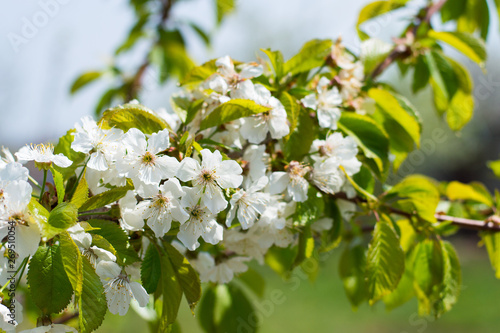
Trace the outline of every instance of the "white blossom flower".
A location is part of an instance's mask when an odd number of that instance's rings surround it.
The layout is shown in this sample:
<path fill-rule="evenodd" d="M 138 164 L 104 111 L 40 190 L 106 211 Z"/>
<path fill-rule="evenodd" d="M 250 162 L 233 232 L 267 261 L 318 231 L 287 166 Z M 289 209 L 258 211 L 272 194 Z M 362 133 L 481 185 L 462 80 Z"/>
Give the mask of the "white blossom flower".
<path fill-rule="evenodd" d="M 239 72 L 235 69 L 233 61 L 229 56 L 225 56 L 216 60 L 216 65 L 218 69 L 217 73 L 211 76 L 205 83 L 206 88 L 207 88 L 226 95 L 229 90 L 233 94 L 239 89 L 241 85 L 251 78 L 260 76 L 263 72 L 263 67 L 255 63 L 249 63 L 238 66 Z"/>
<path fill-rule="evenodd" d="M 94 268 L 96 267 L 99 262 L 104 261 L 109 261 L 116 262 L 116 256 L 110 252 L 106 250 L 100 248 L 96 246 L 92 246 L 92 236 L 88 233 L 78 224 L 77 224 L 67 229 L 71 237 L 79 248 L 83 256 L 87 258 Z"/>
<path fill-rule="evenodd" d="M 127 312 L 129 308 L 130 302 L 134 299 L 138 302 L 139 306 L 144 307 L 149 303 L 149 296 L 143 286 L 137 282 L 130 280 L 128 275 L 124 273 L 119 265 L 110 261 L 100 261 L 96 268 L 96 272 L 103 281 L 104 287 L 109 311 L 113 314 L 118 314 L 123 317 Z"/>
<path fill-rule="evenodd" d="M 147 220 L 147 224 L 153 231 L 156 237 L 161 237 L 170 230 L 172 219 L 181 223 L 183 223 L 190 217 L 181 206 L 179 199 L 184 193 L 178 180 L 174 178 L 171 178 L 158 188 L 149 195 L 147 199 L 138 204 L 138 209 L 143 210 L 142 218 Z"/>
<path fill-rule="evenodd" d="M 269 132 L 273 139 L 278 139 L 288 135 L 290 130 L 288 125 L 287 116 L 285 109 L 281 102 L 276 98 L 271 95 L 270 91 L 260 84 L 256 84 L 254 89 L 255 91 L 253 99 L 256 103 L 270 108 L 271 110 L 263 113 L 257 114 L 251 117 L 243 118 L 243 124 L 241 128 L 241 135 L 251 143 L 258 144 L 265 140 L 265 138 Z"/>
<path fill-rule="evenodd" d="M 136 193 L 133 191 L 128 191 L 124 197 L 119 200 L 119 206 L 121 211 L 121 215 L 120 224 L 123 229 L 127 231 L 138 231 L 143 230 L 144 225 L 144 221 L 143 217 L 144 209 L 138 209 L 137 204 Z"/>
<path fill-rule="evenodd" d="M 317 232 L 319 232 L 326 231 L 331 229 L 333 225 L 333 219 L 328 217 L 324 217 L 320 219 L 311 224 L 311 229 Z"/>
<path fill-rule="evenodd" d="M 189 188 L 185 187 L 184 190 L 185 194 L 181 200 L 181 205 L 189 215 L 189 219 L 186 221 L 181 223 L 180 229 L 177 235 L 178 239 L 190 250 L 193 251 L 200 245 L 198 241 L 200 236 L 207 242 L 214 245 L 218 243 L 222 240 L 223 233 L 223 229 L 221 225 L 219 225 L 215 219 L 215 215 L 211 213 L 208 209 L 200 204 L 202 198 L 198 195 L 199 190 L 195 188 Z"/>
<path fill-rule="evenodd" d="M 292 161 L 287 167 L 287 172 L 273 172 L 270 177 L 270 181 L 269 192 L 272 194 L 279 194 L 286 190 L 289 195 L 291 196 L 294 201 L 301 202 L 307 200 L 307 194 L 309 186 L 308 182 L 304 177 L 310 169 L 310 168 L 296 161 Z"/>
<path fill-rule="evenodd" d="M 188 157 L 181 162 L 177 176 L 181 181 L 192 181 L 194 187 L 198 192 L 202 194 L 202 202 L 210 211 L 215 214 L 221 211 L 227 206 L 227 202 L 223 194 L 221 189 L 236 188 L 242 183 L 243 177 L 241 176 L 242 170 L 238 163 L 232 160 L 228 160 L 222 161 L 222 156 L 217 149 L 213 153 L 206 148 L 201 151 L 202 160 L 201 164 L 192 158 Z"/>
<path fill-rule="evenodd" d="M 232 222 L 236 216 L 242 227 L 245 230 L 251 227 L 257 219 L 260 214 L 262 214 L 265 209 L 266 204 L 269 200 L 269 194 L 260 192 L 268 183 L 268 178 L 264 176 L 246 190 L 240 189 L 232 195 L 230 202 L 231 206 L 226 218 L 226 226 L 230 227 Z"/>
<path fill-rule="evenodd" d="M 261 264 L 264 264 L 264 256 L 272 244 L 266 243 L 260 240 L 261 235 L 255 232 L 255 227 L 251 228 L 246 232 L 241 232 L 241 227 L 236 227 L 228 230 L 224 230 L 224 244 L 225 248 L 238 254 L 241 255 L 250 257 L 256 260 Z"/>
<path fill-rule="evenodd" d="M 158 154 L 170 147 L 169 140 L 169 133 L 166 129 L 153 134 L 146 141 L 146 136 L 136 128 L 131 128 L 123 137 L 122 142 L 126 149 L 127 153 L 123 160 L 117 164 L 121 172 L 134 180 L 138 180 L 147 184 L 158 184 L 163 179 L 173 177 L 176 173 L 180 163 L 173 157 Z"/>
<path fill-rule="evenodd" d="M 339 163 L 337 159 L 333 158 L 330 158 L 324 161 L 319 161 L 315 163 L 313 168 L 311 180 L 313 184 L 317 186 L 322 192 L 326 193 L 333 194 L 339 191 L 345 180 L 344 176 L 339 168 Z"/>
<path fill-rule="evenodd" d="M 104 171 L 108 169 L 115 153 L 120 145 L 119 140 L 123 134 L 122 130 L 114 128 L 108 130 L 100 128 L 91 117 L 86 116 L 81 119 L 82 125 L 78 124 L 75 125 L 76 132 L 72 133 L 74 140 L 71 144 L 71 148 L 75 151 L 90 154 L 90 158 L 87 164 L 87 167 L 98 171 Z"/>
<path fill-rule="evenodd" d="M 15 153 L 16 157 L 21 161 L 35 161 L 35 165 L 41 169 L 48 170 L 53 163 L 58 166 L 64 168 L 69 167 L 73 162 L 66 157 L 62 154 L 54 154 L 54 147 L 51 143 L 47 145 L 41 144 L 34 146 L 34 145 L 22 147 L 19 151 Z"/>
<path fill-rule="evenodd" d="M 248 175 L 252 181 L 258 181 L 261 177 L 265 176 L 266 172 L 268 169 L 270 162 L 270 155 L 265 152 L 266 148 L 265 145 L 249 145 L 245 150 L 243 157 L 245 165 L 244 169 L 248 171 Z"/>
<path fill-rule="evenodd" d="M 51 325 L 41 326 L 36 328 L 20 331 L 20 333 L 70 333 L 68 332 L 74 333 L 78 333 L 78 331 L 74 328 L 70 326 L 62 324 L 49 324 Z"/>
<path fill-rule="evenodd" d="M 0 155 L 0 168 L 4 167 L 8 164 L 16 162 L 16 161 L 13 155 L 7 147 L 1 146 L 0 151 L 1 149 L 2 155 Z"/>
<path fill-rule="evenodd" d="M 197 259 L 190 261 L 199 274 L 201 282 L 211 282 L 223 284 L 228 283 L 233 279 L 236 274 L 244 272 L 248 270 L 248 266 L 244 262 L 251 260 L 247 257 L 234 257 L 223 260 L 220 262 L 216 263 L 213 257 L 208 252 L 199 252 Z"/>
<path fill-rule="evenodd" d="M 273 244 L 280 247 L 287 247 L 294 242 L 294 238 L 293 234 L 291 230 L 293 223 L 292 215 L 295 213 L 296 207 L 296 203 L 292 201 L 288 203 L 282 201 L 278 201 L 276 197 L 275 197 L 273 202 L 270 203 L 255 226 L 251 229 L 258 238 L 258 240 L 263 247 L 271 247 Z"/>
<path fill-rule="evenodd" d="M 357 144 L 353 138 L 349 136 L 343 137 L 341 133 L 336 132 L 326 138 L 326 140 L 314 140 L 311 148 L 312 158 L 317 161 L 332 158 L 336 159 L 339 165 L 343 166 L 347 174 L 351 176 L 360 171 L 361 163 L 356 157 L 358 151 Z"/>
<path fill-rule="evenodd" d="M 23 182 L 27 183 L 29 171 L 18 162 L 14 162 L 3 165 L 5 166 L 0 166 L 0 209 L 2 206 L 6 196 L 5 191 L 7 186 L 10 182 L 15 181 Z"/>
<path fill-rule="evenodd" d="M 355 98 L 359 93 L 363 85 L 364 75 L 364 69 L 363 65 L 360 61 L 356 61 L 352 67 L 343 69 L 338 73 L 339 82 L 342 86 L 341 93 L 343 100 L 349 100 Z"/>
<path fill-rule="evenodd" d="M 330 82 L 326 77 L 322 77 L 317 86 L 317 93 L 308 95 L 301 100 L 305 107 L 307 107 L 317 111 L 318 120 L 320 127 L 325 128 L 336 129 L 338 120 L 340 119 L 341 111 L 338 107 L 342 102 L 342 98 L 337 88 L 328 89 Z"/>
<path fill-rule="evenodd" d="M 8 235 L 9 230 L 14 230 L 16 236 L 14 244 L 16 253 L 18 254 L 20 259 L 24 258 L 35 253 L 38 248 L 39 243 L 41 239 L 41 234 L 39 226 L 30 215 L 27 207 L 31 199 L 32 188 L 26 181 L 11 181 L 5 188 L 3 194 L 5 198 L 3 203 L 4 207 L 0 211 L 0 240 Z"/>

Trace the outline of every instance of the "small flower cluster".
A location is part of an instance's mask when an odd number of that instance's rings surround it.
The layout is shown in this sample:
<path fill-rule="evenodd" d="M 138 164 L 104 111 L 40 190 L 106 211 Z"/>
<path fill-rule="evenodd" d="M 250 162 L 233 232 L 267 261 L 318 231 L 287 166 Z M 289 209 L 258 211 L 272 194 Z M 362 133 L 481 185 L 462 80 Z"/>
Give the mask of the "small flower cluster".
<path fill-rule="evenodd" d="M 72 132 L 71 150 L 86 155 L 85 163 L 76 167 L 75 178 L 79 179 L 84 175 L 92 196 L 103 193 L 112 188 L 125 186 L 130 179 L 134 187 L 118 201 L 120 212 L 119 225 L 126 233 L 142 236 L 142 250 L 157 239 L 170 242 L 187 257 L 198 272 L 202 282 L 228 283 L 236 274 L 246 271 L 248 262 L 252 260 L 262 263 L 271 246 L 286 248 L 297 244 L 298 226 L 294 220 L 299 206 L 311 197 L 345 192 L 347 197 L 355 196 L 355 190 L 348 180 L 361 169 L 356 140 L 337 131 L 337 123 L 344 109 L 355 107 L 355 111 L 362 112 L 359 94 L 363 78 L 363 68 L 338 44 L 334 44 L 331 56 L 339 68 L 338 75 L 331 79 L 320 74 L 311 88 L 312 94 L 302 96 L 301 107 L 312 115 L 322 131 L 301 160 L 284 160 L 282 152 L 284 143 L 294 130 L 284 105 L 258 77 L 267 75 L 263 65 L 256 63 L 237 64 L 227 56 L 216 60 L 217 71 L 204 81 L 179 94 L 176 98 L 201 107 L 189 123 L 176 114 L 163 111 L 150 114 L 169 124 L 169 128 L 147 134 L 137 128 L 122 129 L 106 126 L 88 117 L 81 119 Z M 15 228 L 16 238 L 15 254 L 19 261 L 34 254 L 42 240 L 41 227 L 28 207 L 32 201 L 32 188 L 28 180 L 28 170 L 21 164 L 31 160 L 41 169 L 46 171 L 53 167 L 66 168 L 74 163 L 64 155 L 54 153 L 54 146 L 39 145 L 23 148 L 13 156 L 8 151 L 0 162 L 0 232 L 3 239 L 11 228 Z M 102 280 L 111 313 L 125 315 L 133 298 L 143 307 L 149 302 L 149 295 L 139 283 L 136 263 L 122 268 L 113 253 L 93 243 L 92 235 L 79 222 L 67 230 L 84 257 L 88 259 Z M 248 100 L 267 108 L 266 112 L 236 119 L 221 125 L 201 130 L 201 124 L 213 111 L 232 100 Z M 313 230 L 327 230 L 332 222 L 330 218 L 322 216 L 313 226 Z M 3 280 L 9 264 L 6 260 L 1 269 Z"/>

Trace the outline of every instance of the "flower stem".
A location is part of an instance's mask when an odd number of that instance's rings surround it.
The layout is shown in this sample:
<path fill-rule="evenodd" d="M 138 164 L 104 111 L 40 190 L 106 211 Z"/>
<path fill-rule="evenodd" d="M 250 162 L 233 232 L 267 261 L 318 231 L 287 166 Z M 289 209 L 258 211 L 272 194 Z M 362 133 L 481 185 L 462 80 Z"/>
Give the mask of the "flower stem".
<path fill-rule="evenodd" d="M 41 203 L 42 199 L 45 189 L 45 183 L 46 185 L 48 171 L 46 170 L 44 170 L 44 175 L 43 182 L 41 188 L 41 190 L 39 198 L 39 202 Z"/>
<path fill-rule="evenodd" d="M 40 189 L 41 189 L 41 186 L 39 184 L 32 176 L 28 175 L 28 179 L 37 187 Z"/>

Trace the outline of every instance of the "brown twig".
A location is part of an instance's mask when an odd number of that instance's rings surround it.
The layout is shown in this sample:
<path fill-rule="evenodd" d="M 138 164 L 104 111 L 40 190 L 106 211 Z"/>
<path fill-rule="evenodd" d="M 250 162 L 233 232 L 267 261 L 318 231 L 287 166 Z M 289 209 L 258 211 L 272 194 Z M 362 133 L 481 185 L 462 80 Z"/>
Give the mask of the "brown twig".
<path fill-rule="evenodd" d="M 392 51 L 389 54 L 373 71 L 370 75 L 370 78 L 373 80 L 385 71 L 392 63 L 398 59 L 404 59 L 412 55 L 411 49 L 407 46 L 406 42 L 409 41 L 414 40 L 418 30 L 421 25 L 425 23 L 429 24 L 432 16 L 440 10 L 447 1 L 448 0 L 441 0 L 427 7 L 425 13 L 426 13 L 423 19 L 421 19 L 419 23 L 414 26 L 412 30 L 408 31 L 405 38 L 399 39 Z"/>

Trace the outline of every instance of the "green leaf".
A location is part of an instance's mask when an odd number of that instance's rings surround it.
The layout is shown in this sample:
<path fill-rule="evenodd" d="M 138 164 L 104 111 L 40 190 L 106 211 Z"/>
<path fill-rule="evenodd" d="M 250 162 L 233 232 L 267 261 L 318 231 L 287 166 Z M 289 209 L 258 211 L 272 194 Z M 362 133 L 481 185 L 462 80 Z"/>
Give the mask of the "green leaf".
<path fill-rule="evenodd" d="M 363 64 L 364 68 L 364 73 L 366 74 L 370 73 L 386 58 L 393 48 L 392 45 L 379 39 L 373 38 L 362 42 L 361 47 L 361 53 L 360 58 Z"/>
<path fill-rule="evenodd" d="M 297 99 L 291 96 L 288 92 L 283 92 L 280 96 L 280 101 L 283 105 L 287 113 L 287 118 L 290 124 L 290 130 L 289 134 L 285 138 L 285 140 L 288 140 L 297 127 L 298 122 L 300 113 L 302 108 Z"/>
<path fill-rule="evenodd" d="M 306 226 L 302 228 L 302 232 L 299 235 L 298 243 L 297 248 L 297 252 L 296 256 L 294 260 L 293 267 L 296 267 L 303 263 L 307 259 L 311 258 L 313 254 L 315 244 L 310 225 L 306 225 Z"/>
<path fill-rule="evenodd" d="M 323 232 L 322 239 L 322 247 L 319 252 L 327 252 L 332 250 L 336 248 L 340 243 L 342 239 L 343 220 L 336 200 L 331 199 L 331 197 L 325 195 L 325 215 L 333 220 L 332 228 Z"/>
<path fill-rule="evenodd" d="M 157 57 L 159 60 L 158 66 L 160 70 L 160 82 L 164 82 L 168 77 L 176 76 L 180 80 L 186 76 L 195 65 L 195 64 L 188 54 L 183 36 L 179 30 L 175 29 L 176 30 L 160 30 L 160 42 L 157 46 L 159 56 Z"/>
<path fill-rule="evenodd" d="M 294 131 L 290 133 L 286 140 L 283 150 L 283 152 L 287 161 L 293 161 L 291 160 L 301 161 L 304 156 L 309 153 L 310 147 L 312 143 L 317 137 L 318 131 L 318 127 L 315 123 L 313 118 L 310 115 L 307 109 L 300 107 L 295 129 Z"/>
<path fill-rule="evenodd" d="M 31 295 L 34 303 L 44 314 L 58 313 L 66 307 L 70 302 L 73 291 L 71 284 L 65 272 L 59 245 L 53 245 L 49 247 L 40 246 L 30 261 L 28 275 L 28 282 Z"/>
<path fill-rule="evenodd" d="M 247 319 L 253 313 L 255 313 L 255 309 L 252 304 L 252 303 L 244 291 L 235 284 L 230 283 L 227 287 L 231 300 L 230 304 L 223 313 L 218 326 L 219 332 L 236 332 L 242 328 L 243 324 L 245 328 L 245 332 L 252 333 L 256 332 L 260 324 L 259 320 L 257 319 L 255 324 L 251 325 L 245 325 Z"/>
<path fill-rule="evenodd" d="M 80 297 L 82 291 L 83 279 L 83 270 L 82 257 L 79 249 L 67 231 L 60 233 L 59 239 L 64 270 L 66 273 L 70 282 L 76 298 Z"/>
<path fill-rule="evenodd" d="M 49 213 L 46 208 L 41 205 L 36 198 L 32 198 L 28 206 L 28 210 L 31 216 L 37 223 L 40 227 L 42 235 L 42 237 L 46 237 L 48 239 L 52 238 L 61 232 L 61 230 L 53 227 L 48 223 Z"/>
<path fill-rule="evenodd" d="M 324 40 L 314 39 L 304 44 L 304 45 L 298 53 L 290 59 L 284 64 L 284 74 L 290 73 L 294 75 L 305 72 L 307 72 L 312 69 L 322 66 L 325 62 L 326 57 L 328 56 L 331 50 L 333 43 L 331 40 Z"/>
<path fill-rule="evenodd" d="M 261 299 L 264 297 L 266 280 L 256 271 L 249 267 L 246 272 L 239 274 L 237 278 L 241 281 L 247 286 L 248 286 L 251 291 Z M 201 303 L 200 306 L 201 308 Z"/>
<path fill-rule="evenodd" d="M 354 139 L 362 150 L 367 158 L 373 159 L 376 165 L 378 173 L 381 174 L 384 170 L 388 160 L 389 140 L 387 135 L 381 127 L 374 120 L 367 116 L 349 112 L 343 112 L 338 123 L 339 128 Z"/>
<path fill-rule="evenodd" d="M 457 31 L 469 33 L 473 33 L 479 30 L 483 39 L 487 38 L 489 27 L 489 22 L 490 22 L 488 5 L 486 0 L 466 0 L 466 7 L 461 16 L 457 20 Z"/>
<path fill-rule="evenodd" d="M 443 258 L 441 248 L 439 242 L 428 239 L 425 240 L 417 244 L 412 253 L 412 270 L 414 281 L 414 288 L 419 304 L 419 314 L 423 316 L 431 313 L 437 303 L 440 299 L 440 290 L 443 279 Z"/>
<path fill-rule="evenodd" d="M 106 239 L 113 247 L 115 249 L 118 260 L 118 262 L 128 265 L 140 260 L 137 254 L 134 250 L 129 243 L 129 239 L 127 234 L 117 223 L 107 220 L 103 220 L 91 219 L 87 221 L 94 229 L 88 231 L 89 233 L 99 235 Z"/>
<path fill-rule="evenodd" d="M 431 179 L 420 175 L 411 175 L 404 179 L 387 192 L 386 197 L 389 198 L 396 196 L 403 199 L 398 200 L 396 203 L 399 208 L 404 211 L 411 214 L 416 213 L 421 218 L 429 222 L 434 223 L 436 220 L 434 216 L 436 208 L 440 198 L 439 191 Z"/>
<path fill-rule="evenodd" d="M 191 84 L 198 83 L 207 79 L 212 75 L 217 72 L 217 68 L 215 64 L 216 60 L 214 59 L 207 62 L 202 65 L 192 68 L 181 81 L 180 84 L 181 85 Z"/>
<path fill-rule="evenodd" d="M 277 273 L 284 278 L 288 278 L 291 270 L 293 267 L 293 263 L 296 257 L 296 253 L 297 251 L 296 247 L 280 248 L 282 247 L 272 246 L 265 255 L 265 261 L 267 265 Z"/>
<path fill-rule="evenodd" d="M 201 297 L 201 287 L 199 277 L 196 272 L 185 257 L 174 247 L 170 243 L 164 242 L 163 243 L 167 255 L 173 266 L 181 288 L 192 311 Z"/>
<path fill-rule="evenodd" d="M 141 278 L 142 284 L 146 291 L 150 294 L 154 293 L 156 291 L 161 275 L 161 263 L 160 256 L 156 247 L 152 244 L 150 244 L 147 249 L 141 266 Z"/>
<path fill-rule="evenodd" d="M 217 24 L 220 24 L 224 18 L 226 16 L 232 12 L 235 8 L 235 1 L 233 0 L 216 0 L 216 6 Z"/>
<path fill-rule="evenodd" d="M 471 34 L 460 32 L 444 32 L 446 31 L 438 32 L 431 29 L 428 33 L 429 37 L 443 42 L 451 46 L 457 50 L 482 67 L 483 67 L 487 57 L 486 46 L 483 40 L 477 38 Z"/>
<path fill-rule="evenodd" d="M 452 97 L 454 96 L 458 89 L 457 79 L 455 73 L 451 64 L 440 52 L 436 51 L 432 51 L 425 53 L 425 59 L 430 72 L 434 90 L 438 89 L 438 93 L 442 95 L 445 101 L 451 101 Z"/>
<path fill-rule="evenodd" d="M 200 130 L 202 130 L 213 127 L 218 126 L 223 124 L 240 118 L 247 117 L 257 114 L 269 111 L 270 108 L 260 105 L 250 100 L 238 99 L 234 99 L 224 103 L 213 110 L 206 118 L 201 121 Z"/>
<path fill-rule="evenodd" d="M 55 207 L 50 213 L 48 219 L 48 223 L 52 226 L 56 228 L 62 229 L 66 229 L 72 226 L 77 222 L 78 218 L 78 208 L 71 203 L 66 202 L 62 202 Z"/>
<path fill-rule="evenodd" d="M 395 290 L 389 294 L 383 297 L 383 301 L 385 305 L 387 310 L 391 310 L 401 306 L 407 302 L 415 296 L 413 288 L 413 278 L 411 273 L 407 267 L 397 286 Z"/>
<path fill-rule="evenodd" d="M 74 205 L 79 209 L 84 203 L 88 201 L 89 191 L 88 185 L 85 177 L 85 173 L 83 173 L 82 177 L 75 190 L 70 202 Z"/>
<path fill-rule="evenodd" d="M 500 160 L 495 160 L 497 161 L 491 161 L 487 162 L 487 166 L 493 171 L 494 175 L 498 178 L 500 178 Z"/>
<path fill-rule="evenodd" d="M 64 180 L 68 180 L 71 176 L 75 175 L 75 171 L 79 165 L 83 162 L 85 158 L 85 154 L 75 151 L 71 149 L 71 144 L 75 137 L 71 134 L 75 132 L 75 129 L 71 129 L 63 136 L 59 140 L 57 144 L 54 148 L 54 154 L 62 154 L 69 158 L 73 163 L 68 168 L 63 168 L 53 165 L 53 169 L 62 174 Z"/>
<path fill-rule="evenodd" d="M 450 128 L 455 131 L 459 130 L 469 122 L 472 117 L 473 113 L 474 105 L 474 100 L 472 94 L 466 94 L 460 89 L 454 96 L 449 106 L 446 116 L 446 120 Z"/>
<path fill-rule="evenodd" d="M 388 1 L 374 1 L 367 5 L 360 11 L 356 25 L 358 35 L 361 40 L 365 40 L 370 37 L 365 32 L 360 29 L 361 24 L 376 17 L 397 9 L 403 7 L 407 1 L 401 0 L 390 0 Z"/>
<path fill-rule="evenodd" d="M 320 192 L 315 189 L 314 187 L 310 187 L 308 191 L 308 197 L 306 201 L 302 202 L 297 202 L 295 213 L 293 216 L 294 225 L 303 226 L 309 225 L 316 221 L 323 213 L 325 207 L 323 198 Z"/>
<path fill-rule="evenodd" d="M 446 191 L 446 196 L 451 200 L 470 200 L 482 203 L 490 207 L 494 207 L 493 199 L 486 189 L 483 184 L 477 183 L 472 183 L 469 185 L 461 183 L 457 181 L 453 181 L 448 184 Z"/>
<path fill-rule="evenodd" d="M 282 53 L 279 51 L 271 51 L 271 49 L 261 49 L 261 51 L 265 53 L 268 57 L 274 70 L 276 80 L 279 84 L 279 81 L 283 75 L 284 65 L 284 59 Z"/>
<path fill-rule="evenodd" d="M 368 279 L 368 290 L 370 302 L 372 304 L 396 289 L 405 269 L 405 255 L 401 246 L 397 235 L 393 228 L 389 219 L 387 216 L 382 216 L 382 219 L 376 223 L 372 240 L 369 247 L 367 255 L 367 263 L 366 272 Z"/>
<path fill-rule="evenodd" d="M 367 298 L 367 284 L 365 279 L 366 255 L 366 250 L 363 246 L 350 243 L 345 249 L 341 256 L 339 263 L 339 273 L 343 283 L 346 294 L 354 310 L 358 308 Z"/>
<path fill-rule="evenodd" d="M 417 119 L 407 112 L 395 97 L 387 90 L 373 88 L 369 90 L 368 95 L 373 99 L 384 114 L 396 121 L 413 140 L 418 148 L 420 144 L 420 138 L 421 128 Z"/>
<path fill-rule="evenodd" d="M 97 116 L 101 115 L 101 113 L 105 108 L 109 107 L 115 98 L 121 94 L 122 94 L 123 87 L 119 87 L 117 88 L 113 88 L 109 89 L 102 95 L 97 104 L 95 108 L 95 115 Z"/>
<path fill-rule="evenodd" d="M 168 125 L 166 121 L 156 116 L 153 111 L 139 104 L 126 104 L 106 110 L 103 115 L 99 123 L 103 129 L 118 128 L 126 132 L 131 128 L 136 128 L 146 134 L 151 134 L 166 129 L 171 130 L 170 126 Z"/>
<path fill-rule="evenodd" d="M 51 166 L 51 171 L 56 189 L 57 192 L 58 204 L 62 203 L 64 201 L 65 191 L 64 180 L 62 174 L 56 170 L 52 167 Z"/>
<path fill-rule="evenodd" d="M 201 297 L 201 287 L 199 278 L 197 274 L 184 256 L 177 251 L 169 242 L 163 242 L 164 250 L 161 251 L 161 279 L 163 294 L 162 314 L 160 320 L 160 330 L 164 330 L 170 325 L 175 322 L 182 297 L 184 295 L 192 311 Z"/>
<path fill-rule="evenodd" d="M 485 231 L 480 233 L 482 240 L 486 247 L 490 261 L 492 267 L 495 272 L 496 279 L 500 279 L 500 232 L 489 232 Z"/>
<path fill-rule="evenodd" d="M 217 288 L 213 286 L 207 286 L 205 289 L 198 308 L 198 317 L 197 315 L 198 322 L 203 330 L 207 333 L 216 333 L 217 331 L 216 323 L 215 322 L 216 318 L 215 312 L 216 308 L 217 296 Z M 220 287 L 225 288 L 225 285 L 220 285 Z"/>
<path fill-rule="evenodd" d="M 85 86 L 101 77 L 102 73 L 103 72 L 97 71 L 91 71 L 82 74 L 74 81 L 72 85 L 70 91 L 72 95 Z"/>
<path fill-rule="evenodd" d="M 440 308 L 438 308 L 439 313 L 443 313 L 449 311 L 458 300 L 462 286 L 461 281 L 461 269 L 458 257 L 452 244 L 446 241 L 440 241 L 443 258 L 443 270 L 444 268 L 442 287 L 440 298 L 441 298 Z"/>
<path fill-rule="evenodd" d="M 86 257 L 82 257 L 82 278 L 83 282 L 81 296 L 76 300 L 79 308 L 79 315 L 78 319 L 80 327 L 80 332 L 87 333 L 94 331 L 102 324 L 107 310 L 107 302 L 103 286 L 99 277 Z"/>
<path fill-rule="evenodd" d="M 205 46 L 209 47 L 210 45 L 210 38 L 209 34 L 205 31 L 198 25 L 193 22 L 188 23 L 191 27 L 198 35 L 203 41 L 205 44 Z"/>
<path fill-rule="evenodd" d="M 88 211 L 100 208 L 104 206 L 115 202 L 124 197 L 129 191 L 134 189 L 134 187 L 130 180 L 127 180 L 127 185 L 119 187 L 114 188 L 94 196 L 90 197 L 81 207 L 80 205 L 79 211 Z"/>
<path fill-rule="evenodd" d="M 429 68 L 426 62 L 425 61 L 423 56 L 418 56 L 416 60 L 416 62 L 415 66 L 412 87 L 412 92 L 415 94 L 419 91 L 426 87 L 427 87 L 430 77 L 430 73 Z"/>

